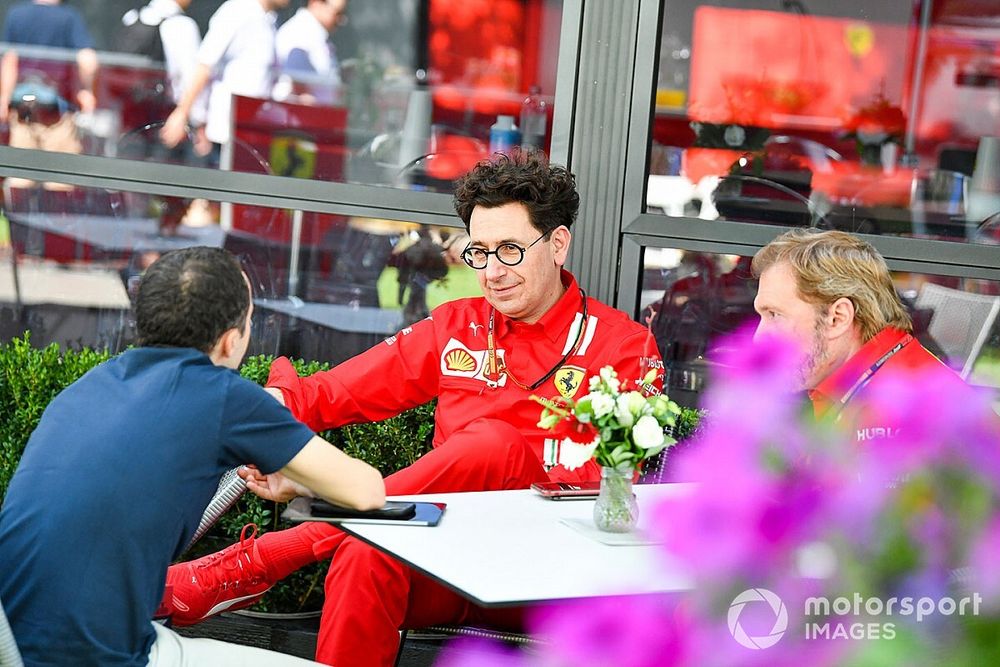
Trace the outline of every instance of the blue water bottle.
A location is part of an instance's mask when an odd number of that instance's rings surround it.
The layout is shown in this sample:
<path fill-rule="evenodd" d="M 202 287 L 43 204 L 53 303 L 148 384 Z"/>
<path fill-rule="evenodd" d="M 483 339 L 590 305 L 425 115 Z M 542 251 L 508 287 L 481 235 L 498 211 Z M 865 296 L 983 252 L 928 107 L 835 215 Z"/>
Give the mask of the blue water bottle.
<path fill-rule="evenodd" d="M 499 115 L 495 123 L 491 126 L 490 133 L 490 152 L 493 153 L 497 152 L 510 153 L 512 149 L 520 144 L 520 133 L 514 122 L 514 117 L 510 115 Z"/>

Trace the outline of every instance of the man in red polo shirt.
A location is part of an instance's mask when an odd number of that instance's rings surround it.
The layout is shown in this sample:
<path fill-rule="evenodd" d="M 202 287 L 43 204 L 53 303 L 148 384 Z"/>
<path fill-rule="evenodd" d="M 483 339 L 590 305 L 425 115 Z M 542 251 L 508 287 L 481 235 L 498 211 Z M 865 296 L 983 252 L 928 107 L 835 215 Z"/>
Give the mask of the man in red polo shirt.
<path fill-rule="evenodd" d="M 267 385 L 295 416 L 317 431 L 359 422 L 382 420 L 437 397 L 433 450 L 408 467 L 386 478 L 387 495 L 527 488 L 532 482 L 598 480 L 601 472 L 593 461 L 572 471 L 560 465 L 559 443 L 537 424 L 542 409 L 530 396 L 571 398 L 587 392 L 587 378 L 611 364 L 624 381 L 637 381 L 662 364 L 650 332 L 622 313 L 586 296 L 574 277 L 562 268 L 568 256 L 579 199 L 571 172 L 547 163 L 542 154 L 499 155 L 478 165 L 457 183 L 455 206 L 471 237 L 462 259 L 475 270 L 484 296 L 445 303 L 421 321 L 327 372 L 300 379 L 285 358 L 275 362 Z M 308 563 L 332 556 L 317 650 L 319 662 L 355 667 L 392 665 L 398 644 L 398 630 L 443 623 L 483 623 L 502 625 L 511 615 L 481 610 L 454 593 L 326 523 L 306 523 L 291 529 L 272 533 L 194 562 L 171 567 L 167 584 L 173 588 L 174 623 L 191 624 L 222 610 L 252 603 L 277 580 Z M 302 490 L 279 476 L 249 475 L 247 487 L 264 497 L 284 501 Z M 663 377 L 643 389 L 657 393 Z"/>
<path fill-rule="evenodd" d="M 846 232 L 798 229 L 783 234 L 756 253 L 751 268 L 760 281 L 754 306 L 761 319 L 756 334 L 779 333 L 801 343 L 805 356 L 799 373 L 800 389 L 807 390 L 817 418 L 838 420 L 855 430 L 858 443 L 894 436 L 902 426 L 866 402 L 866 395 L 880 385 L 918 374 L 959 392 L 971 392 L 962 379 L 927 350 L 913 337 L 910 319 L 893 286 L 887 264 L 872 245 Z"/>

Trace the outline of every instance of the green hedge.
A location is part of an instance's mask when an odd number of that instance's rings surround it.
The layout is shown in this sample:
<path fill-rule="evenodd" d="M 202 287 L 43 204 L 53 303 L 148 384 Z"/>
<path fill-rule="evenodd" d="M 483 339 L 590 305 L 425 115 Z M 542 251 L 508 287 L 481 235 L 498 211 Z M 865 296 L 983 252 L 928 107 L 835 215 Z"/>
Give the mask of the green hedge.
<path fill-rule="evenodd" d="M 47 405 L 61 390 L 78 379 L 90 369 L 109 358 L 109 354 L 88 349 L 62 351 L 54 344 L 40 350 L 30 346 L 30 331 L 21 338 L 16 338 L 0 347 L 0 504 L 30 436 Z"/>
<path fill-rule="evenodd" d="M 0 345 L 0 504 L 29 437 L 49 402 L 64 388 L 73 383 L 93 367 L 111 357 L 107 352 L 88 350 L 62 350 L 55 343 L 43 349 L 32 348 L 29 334 Z M 360 424 L 324 432 L 320 435 L 349 454 L 366 461 L 387 475 L 410 464 L 429 449 L 434 427 L 433 416 L 435 405 L 433 401 L 381 422 Z M 236 541 L 245 523 L 257 523 L 261 533 L 285 527 L 279 518 L 282 507 L 247 493 L 183 559 L 188 559 L 217 549 Z M 255 608 L 262 611 L 295 611 L 320 609 L 326 563 L 318 563 L 298 571 L 275 586 Z M 255 356 L 246 359 L 240 370 L 241 375 L 262 385 L 266 380 L 273 357 Z M 697 426 L 700 416 L 698 411 L 685 409 L 678 422 L 675 434 L 679 441 L 690 435 Z M 294 367 L 303 376 L 327 369 L 329 364 L 312 361 L 292 360 Z"/>

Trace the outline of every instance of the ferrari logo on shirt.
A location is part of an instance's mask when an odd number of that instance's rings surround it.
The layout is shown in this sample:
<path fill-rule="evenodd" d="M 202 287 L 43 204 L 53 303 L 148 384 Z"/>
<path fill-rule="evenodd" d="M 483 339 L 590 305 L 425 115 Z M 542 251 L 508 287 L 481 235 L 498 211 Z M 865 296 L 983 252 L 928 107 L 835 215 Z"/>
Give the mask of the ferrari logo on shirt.
<path fill-rule="evenodd" d="M 576 393 L 585 376 L 585 369 L 574 366 L 564 366 L 555 375 L 553 380 L 558 391 L 564 398 L 571 399 Z"/>

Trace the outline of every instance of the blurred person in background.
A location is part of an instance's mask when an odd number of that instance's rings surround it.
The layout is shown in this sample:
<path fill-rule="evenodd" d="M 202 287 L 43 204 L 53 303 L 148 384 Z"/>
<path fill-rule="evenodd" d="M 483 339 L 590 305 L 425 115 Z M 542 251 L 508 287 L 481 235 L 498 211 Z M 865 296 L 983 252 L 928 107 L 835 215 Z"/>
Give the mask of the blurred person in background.
<path fill-rule="evenodd" d="M 210 19 L 208 30 L 199 49 L 194 74 L 180 101 L 168 118 L 161 132 L 161 137 L 166 146 L 175 146 L 185 139 L 196 101 L 204 89 L 209 91 L 205 136 L 215 147 L 215 154 L 231 137 L 231 119 L 232 95 L 241 95 L 260 98 L 269 98 L 273 87 L 276 39 L 276 11 L 287 6 L 289 0 L 226 0 Z"/>
<path fill-rule="evenodd" d="M 335 29 L 346 21 L 347 0 L 308 0 L 305 7 L 300 9 L 277 30 L 276 44 L 278 65 L 280 74 L 274 90 L 274 98 L 280 100 L 292 100 L 307 104 L 330 106 L 339 102 L 341 81 L 339 66 L 330 38 Z"/>
<path fill-rule="evenodd" d="M 90 114 L 96 107 L 95 82 L 98 70 L 98 61 L 91 36 L 81 15 L 75 8 L 62 5 L 59 0 L 33 0 L 18 3 L 10 8 L 5 18 L 2 34 L 2 41 L 14 44 L 75 49 L 78 78 L 74 104 L 61 96 L 58 84 L 41 77 L 27 78 L 22 70 L 17 50 L 8 50 L 0 61 L 0 122 L 10 122 L 9 145 L 13 147 L 75 153 L 83 151 L 74 118 L 74 109 Z M 10 179 L 15 187 L 31 184 L 23 179 Z M 45 187 L 57 187 L 56 183 Z"/>
<path fill-rule="evenodd" d="M 185 92 L 191 85 L 198 63 L 197 56 L 201 43 L 201 34 L 197 24 L 186 12 L 193 0 L 151 0 L 146 6 L 125 12 L 114 39 L 115 50 L 145 56 L 165 66 L 170 100 L 175 107 L 182 100 Z M 158 137 L 164 107 L 154 104 L 149 105 L 147 121 L 135 133 L 135 140 L 119 145 L 119 156 L 131 159 L 152 159 L 156 161 L 203 166 L 207 160 L 212 148 L 204 133 L 207 111 L 207 91 L 202 90 L 193 103 L 189 115 L 189 122 L 194 129 L 193 144 L 183 142 L 166 150 Z M 164 236 L 175 236 L 192 200 L 173 196 L 158 197 L 159 233 Z M 207 210 L 207 202 L 200 200 L 199 208 L 203 218 L 212 216 Z M 167 102 L 156 90 L 149 90 L 151 97 L 159 102 Z"/>
<path fill-rule="evenodd" d="M 141 8 L 129 10 L 122 18 L 122 24 L 115 39 L 116 50 L 148 56 L 155 61 L 164 63 L 172 99 L 175 105 L 181 102 L 184 92 L 190 87 L 198 63 L 197 56 L 201 43 L 201 34 L 196 22 L 185 13 L 193 0 L 152 0 Z M 204 125 L 207 105 L 206 95 L 201 94 L 192 107 L 189 119 L 190 124 L 200 127 Z"/>
<path fill-rule="evenodd" d="M 427 288 L 432 282 L 444 280 L 448 274 L 448 266 L 443 253 L 444 249 L 433 239 L 430 228 L 422 225 L 417 232 L 417 240 L 400 251 L 398 261 L 398 302 L 403 308 L 403 325 L 411 325 L 429 316 L 430 312 L 427 301 Z"/>

